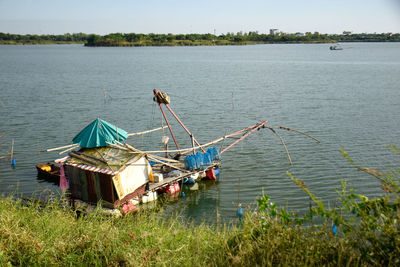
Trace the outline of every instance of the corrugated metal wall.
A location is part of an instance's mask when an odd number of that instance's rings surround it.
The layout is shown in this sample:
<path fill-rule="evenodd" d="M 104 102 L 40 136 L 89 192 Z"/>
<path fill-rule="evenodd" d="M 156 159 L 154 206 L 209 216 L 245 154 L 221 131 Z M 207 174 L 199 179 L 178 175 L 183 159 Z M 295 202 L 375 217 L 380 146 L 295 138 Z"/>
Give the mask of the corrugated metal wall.
<path fill-rule="evenodd" d="M 71 166 L 65 164 L 65 174 L 69 182 L 70 187 L 71 197 L 82 200 L 86 202 L 93 203 L 97 203 L 100 199 L 108 202 L 113 203 L 118 200 L 117 194 L 115 190 L 114 186 L 112 182 L 112 176 L 106 174 L 84 170 Z"/>

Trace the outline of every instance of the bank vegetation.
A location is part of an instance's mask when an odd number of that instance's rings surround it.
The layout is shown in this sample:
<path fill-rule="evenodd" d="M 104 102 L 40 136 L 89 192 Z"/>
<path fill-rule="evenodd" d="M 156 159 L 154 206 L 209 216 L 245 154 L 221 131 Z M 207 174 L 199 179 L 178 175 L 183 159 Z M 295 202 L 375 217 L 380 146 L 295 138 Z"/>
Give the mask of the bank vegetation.
<path fill-rule="evenodd" d="M 247 213 L 239 224 L 231 225 L 210 225 L 189 223 L 178 216 L 160 216 L 161 209 L 133 213 L 119 218 L 104 215 L 100 209 L 87 213 L 70 209 L 65 203 L 65 198 L 50 198 L 47 204 L 17 200 L 7 197 L 0 198 L 0 265 L 51 266 L 184 266 L 400 266 L 400 197 L 399 169 L 390 170 L 384 173 L 358 164 L 342 149 L 343 156 L 356 168 L 380 182 L 383 190 L 381 197 L 371 198 L 356 193 L 349 183 L 344 180 L 338 189 L 338 199 L 333 208 L 327 208 L 322 200 L 313 193 L 305 183 L 288 173 L 289 178 L 311 199 L 310 211 L 301 215 L 291 212 L 279 207 L 266 195 L 259 199 L 257 209 Z M 390 146 L 394 154 L 400 154 L 396 147 Z"/>
<path fill-rule="evenodd" d="M 195 33 L 191 34 L 161 34 L 151 33 L 147 34 L 137 33 L 112 33 L 105 35 L 78 33 L 58 35 L 38 35 L 30 34 L 24 35 L 5 33 L 0 33 L 0 44 L 70 44 L 74 43 L 83 44 L 87 46 L 189 46 L 230 45 L 243 45 L 256 44 L 279 43 L 323 43 L 346 42 L 396 42 L 400 41 L 400 34 L 385 33 L 375 34 L 354 34 L 342 35 L 322 34 L 317 32 L 297 33 L 292 34 L 288 33 L 270 34 L 260 33 L 256 31 L 241 32 L 216 35 L 208 33 L 204 34 L 199 34 Z"/>

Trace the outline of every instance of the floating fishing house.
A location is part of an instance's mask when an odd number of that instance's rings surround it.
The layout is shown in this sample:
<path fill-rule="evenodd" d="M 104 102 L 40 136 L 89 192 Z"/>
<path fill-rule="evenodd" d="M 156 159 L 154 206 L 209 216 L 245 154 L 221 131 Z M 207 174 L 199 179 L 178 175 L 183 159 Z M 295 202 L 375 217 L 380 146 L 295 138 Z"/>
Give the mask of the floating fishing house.
<path fill-rule="evenodd" d="M 79 150 L 70 152 L 67 157 L 55 161 L 60 163 L 62 170 L 60 180 L 67 179 L 69 185 L 71 200 L 75 199 L 90 203 L 96 203 L 101 200 L 104 205 L 112 208 L 125 205 L 127 210 L 132 209 L 132 204 L 129 200 L 144 194 L 148 181 L 153 180 L 152 169 L 149 162 L 143 153 L 134 152 L 123 150 L 118 148 L 110 147 L 108 143 L 112 144 L 116 142 L 123 141 L 127 138 L 127 132 L 111 124 L 100 119 L 96 119 L 79 133 L 72 141 L 80 147 Z"/>
<path fill-rule="evenodd" d="M 222 154 L 254 132 L 263 128 L 268 128 L 279 137 L 286 150 L 290 162 L 290 156 L 283 140 L 273 127 L 266 127 L 267 121 L 262 121 L 246 128 L 223 136 L 205 144 L 200 144 L 197 140 L 169 106 L 170 100 L 168 95 L 154 89 L 154 100 L 160 109 L 176 147 L 173 151 L 168 148 L 169 137 L 163 135 L 162 142 L 166 150 L 154 151 L 140 151 L 125 141 L 129 136 L 146 134 L 164 128 L 159 128 L 139 133 L 129 134 L 125 131 L 101 119 L 96 119 L 81 131 L 73 140 L 72 145 L 46 150 L 50 151 L 67 148 L 64 152 L 69 152 L 68 156 L 55 161 L 60 164 L 60 188 L 65 189 L 69 186 L 72 203 L 77 200 L 92 204 L 102 202 L 104 207 L 115 208 L 121 208 L 124 213 L 135 209 L 136 205 L 157 199 L 157 194 L 162 193 L 173 194 L 180 191 L 180 186 L 184 183 L 194 183 L 199 179 L 216 179 L 219 173 L 220 159 Z M 187 133 L 191 140 L 192 146 L 188 148 L 180 148 L 164 110 L 164 105 Z M 235 140 L 224 148 L 219 149 L 213 145 L 227 139 Z M 318 140 L 304 133 L 281 126 L 280 129 L 302 133 L 318 141 Z M 176 153 L 171 159 L 171 153 Z"/>
<path fill-rule="evenodd" d="M 132 206 L 129 200 L 140 197 L 145 193 L 148 182 L 153 180 L 152 169 L 149 162 L 143 153 L 133 153 L 113 147 L 100 147 L 96 148 L 86 148 L 82 149 L 78 152 L 71 152 L 67 158 L 62 159 L 65 175 L 69 183 L 70 195 L 72 199 L 76 199 L 95 204 L 99 201 L 102 201 L 104 206 L 113 208 L 125 205 L 128 207 Z"/>
<path fill-rule="evenodd" d="M 61 166 L 60 186 L 65 178 L 68 182 L 71 201 L 79 200 L 92 204 L 102 201 L 103 206 L 111 208 L 121 207 L 124 212 L 134 210 L 137 204 L 157 199 L 157 192 L 175 193 L 180 190 L 178 181 L 193 182 L 195 178 L 209 177 L 213 179 L 217 178 L 213 169 L 218 166 L 219 152 L 216 148 L 209 148 L 207 153 L 198 153 L 186 157 L 186 161 L 160 157 L 140 151 L 123 142 L 128 136 L 127 132 L 101 119 L 96 119 L 81 131 L 72 141 L 81 148 L 78 150 L 69 152 L 69 156 L 56 160 Z"/>

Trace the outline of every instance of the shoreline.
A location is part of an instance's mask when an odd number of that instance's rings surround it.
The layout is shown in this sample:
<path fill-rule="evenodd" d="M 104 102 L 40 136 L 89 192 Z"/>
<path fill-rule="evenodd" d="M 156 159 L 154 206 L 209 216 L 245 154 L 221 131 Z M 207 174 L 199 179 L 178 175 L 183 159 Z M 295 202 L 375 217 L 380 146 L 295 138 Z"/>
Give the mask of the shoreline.
<path fill-rule="evenodd" d="M 151 33 L 147 34 L 139 33 L 112 33 L 103 35 L 80 33 L 68 33 L 61 35 L 35 35 L 25 34 L 25 35 L 5 33 L 0 32 L 0 45 L 27 45 L 68 44 L 82 44 L 89 47 L 126 47 L 163 46 L 222 46 L 243 45 L 266 44 L 305 44 L 326 43 L 365 42 L 400 42 L 400 33 L 377 33 L 371 34 L 365 33 L 343 34 L 322 34 L 317 32 L 269 34 L 254 32 L 244 32 L 230 33 L 215 35 L 209 33 L 203 34 L 196 33 L 186 34 L 159 34 Z"/>
<path fill-rule="evenodd" d="M 16 45 L 20 46 L 27 45 L 82 45 L 86 47 L 174 47 L 197 46 L 243 46 L 252 45 L 275 44 L 326 44 L 349 43 L 396 43 L 400 42 L 400 41 L 383 41 L 377 40 L 367 41 L 363 40 L 345 41 L 312 41 L 308 42 L 304 41 L 276 42 L 258 42 L 222 43 L 208 43 L 198 42 L 180 44 L 162 43 L 130 43 L 112 44 L 108 44 L 90 45 L 84 42 L 1 42 L 0 40 L 0 45 L 4 46 L 11 45 Z"/>

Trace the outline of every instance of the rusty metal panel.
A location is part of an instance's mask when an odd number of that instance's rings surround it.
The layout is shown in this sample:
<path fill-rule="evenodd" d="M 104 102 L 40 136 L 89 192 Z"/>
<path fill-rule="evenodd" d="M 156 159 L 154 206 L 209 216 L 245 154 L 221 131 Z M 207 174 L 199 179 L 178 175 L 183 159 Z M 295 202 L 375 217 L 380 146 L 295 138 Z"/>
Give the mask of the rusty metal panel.
<path fill-rule="evenodd" d="M 96 188 L 96 192 L 98 200 L 102 199 L 101 193 L 100 182 L 99 177 L 97 172 L 93 172 L 94 178 L 95 178 Z"/>
<path fill-rule="evenodd" d="M 87 186 L 88 202 L 93 203 L 97 203 L 98 200 L 97 193 L 96 179 L 94 173 L 90 171 L 85 171 Z"/>
<path fill-rule="evenodd" d="M 65 165 L 65 173 L 67 178 L 69 182 L 70 187 L 71 197 L 77 199 L 94 203 L 97 203 L 98 200 L 102 199 L 110 203 L 114 203 L 118 198 L 117 194 L 114 187 L 112 180 L 112 175 L 105 174 L 101 173 L 97 173 L 83 170 L 73 166 Z"/>
<path fill-rule="evenodd" d="M 80 199 L 82 198 L 81 189 L 82 191 L 81 186 L 79 173 L 79 169 L 72 166 L 66 165 L 64 165 L 65 173 L 69 183 L 69 189 L 71 193 L 71 197 L 73 198 Z"/>
<path fill-rule="evenodd" d="M 110 175 L 105 174 L 101 173 L 98 173 L 99 180 L 100 184 L 100 194 L 102 199 L 108 202 L 113 203 L 114 201 L 113 193 L 114 187 L 112 183 L 112 176 Z"/>
<path fill-rule="evenodd" d="M 80 180 L 81 186 L 81 190 L 82 198 L 81 198 L 82 200 L 87 202 L 88 200 L 88 194 L 87 185 L 86 172 L 84 170 L 80 169 L 78 169 L 79 173 Z"/>

